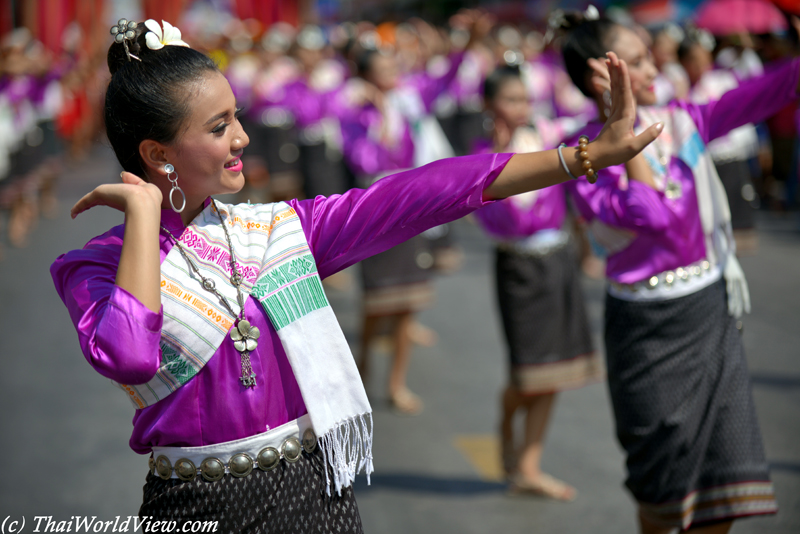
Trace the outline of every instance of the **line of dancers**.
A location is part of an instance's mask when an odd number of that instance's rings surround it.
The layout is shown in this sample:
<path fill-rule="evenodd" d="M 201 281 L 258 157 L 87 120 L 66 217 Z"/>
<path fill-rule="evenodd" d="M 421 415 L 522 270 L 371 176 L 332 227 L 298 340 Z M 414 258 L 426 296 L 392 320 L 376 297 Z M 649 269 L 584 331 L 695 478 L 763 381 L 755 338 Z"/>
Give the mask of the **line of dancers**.
<path fill-rule="evenodd" d="M 240 198 L 257 203 L 306 197 L 295 209 L 313 225 L 315 206 L 324 212 L 340 198 L 360 217 L 366 212 L 351 189 L 365 188 L 364 198 L 397 190 L 398 173 L 467 152 L 483 163 L 493 154 L 538 152 L 556 147 L 569 182 L 501 199 L 476 211 L 473 217 L 495 243 L 496 294 L 509 360 L 508 380 L 500 399 L 501 459 L 512 491 L 568 501 L 577 497 L 575 488 L 541 471 L 544 437 L 557 393 L 607 378 L 618 439 L 626 453 L 627 487 L 635 498 L 642 533 L 727 532 L 737 517 L 776 513 L 777 507 L 756 417 L 741 336 L 741 316 L 751 308 L 747 283 L 737 257 L 730 197 L 744 190 L 743 167 L 725 155 L 758 142 L 750 124 L 764 121 L 797 100 L 800 65 L 795 59 L 743 77 L 709 73 L 703 43 L 693 35 L 675 52 L 687 75 L 683 87 L 669 57 L 658 68 L 641 30 L 588 11 L 553 13 L 546 35 L 503 27 L 489 40 L 493 19 L 478 11 L 461 11 L 450 20 L 451 33 L 446 35 L 420 20 L 376 26 L 342 25 L 327 33 L 311 25 L 296 31 L 280 24 L 268 29 L 256 50 L 243 38 L 237 54 L 215 49 L 239 104 L 246 106 L 236 152 L 250 143 L 243 155 L 247 184 Z M 422 400 L 408 389 L 406 378 L 413 342 L 433 336 L 413 316 L 433 303 L 432 274 L 440 251 L 454 248 L 447 217 L 426 216 L 427 234 L 400 243 L 397 221 L 414 212 L 428 213 L 425 198 L 382 199 L 383 220 L 369 220 L 374 243 L 395 244 L 389 251 L 367 242 L 365 251 L 336 250 L 336 254 L 362 258 L 363 320 L 358 367 L 367 377 L 373 340 L 388 324 L 393 346 L 387 397 L 398 412 L 412 416 L 423 409 Z M 623 106 L 636 109 L 633 134 L 661 131 L 660 137 L 627 162 L 594 172 L 586 144 L 607 133 Z M 605 366 L 592 342 L 580 282 L 580 254 L 587 249 L 575 223 L 585 230 L 592 249 L 606 260 Z M 454 213 L 470 203 L 462 190 L 447 203 L 457 177 L 449 176 L 434 198 L 441 213 Z M 312 234 L 314 250 L 337 240 L 331 227 Z M 316 260 L 332 273 L 349 262 L 319 254 Z M 630 90 L 620 93 L 620 58 L 627 66 Z M 524 436 L 516 437 L 514 418 L 524 413 Z M 432 171 L 406 174 L 411 181 L 433 178 Z M 581 162 L 592 179 L 574 176 L 576 162 Z M 565 147 L 578 147 L 573 159 L 564 159 Z M 465 158 L 452 167 L 464 171 L 472 160 Z"/>
<path fill-rule="evenodd" d="M 660 121 L 667 125 L 661 137 L 632 162 L 601 172 L 597 185 L 582 180 L 506 199 L 476 212 L 475 219 L 496 244 L 496 291 L 509 359 L 509 379 L 501 398 L 500 438 L 503 464 L 512 490 L 572 501 L 576 489 L 540 471 L 545 430 L 557 392 L 603 379 L 607 371 L 619 441 L 627 452 L 628 487 L 638 501 L 642 532 L 658 532 L 702 526 L 723 531 L 734 517 L 775 512 L 776 508 L 750 392 L 738 320 L 750 306 L 746 282 L 736 259 L 733 228 L 752 228 L 750 164 L 759 149 L 754 126 L 795 100 L 796 64 L 787 64 L 765 74 L 755 66 L 745 73 L 711 68 L 707 37 L 693 28 L 665 54 L 665 28 L 654 33 L 661 52 L 659 70 L 640 32 L 589 13 L 556 13 L 550 24 L 551 43 L 535 32 L 525 35 L 509 26 L 498 30 L 493 43 L 502 53 L 486 45 L 491 22 L 476 12 L 464 12 L 450 22 L 454 29 L 449 43 L 421 20 L 353 32 L 339 56 L 325 56 L 327 44 L 320 29 L 306 26 L 292 41 L 282 26 L 267 32 L 251 84 L 236 64 L 230 66 L 251 102 L 250 125 L 265 132 L 286 126 L 272 118 L 297 122 L 299 151 L 279 148 L 298 157 L 305 195 L 338 193 L 349 185 L 365 187 L 387 174 L 460 153 L 530 152 L 576 142 L 579 134 L 597 135 L 610 108 L 608 72 L 601 59 L 611 50 L 628 62 L 641 127 Z M 371 343 L 382 320 L 392 319 L 393 358 L 388 387 L 391 403 L 403 413 L 419 413 L 423 403 L 404 383 L 415 325 L 413 314 L 432 303 L 430 240 L 418 237 L 362 262 L 364 320 L 359 364 L 366 376 Z M 592 344 L 580 284 L 581 237 L 571 230 L 577 219 L 587 231 L 593 250 L 603 255 L 608 286 L 605 335 L 606 367 Z M 525 419 L 523 439 L 514 434 L 514 415 L 522 411 Z"/>

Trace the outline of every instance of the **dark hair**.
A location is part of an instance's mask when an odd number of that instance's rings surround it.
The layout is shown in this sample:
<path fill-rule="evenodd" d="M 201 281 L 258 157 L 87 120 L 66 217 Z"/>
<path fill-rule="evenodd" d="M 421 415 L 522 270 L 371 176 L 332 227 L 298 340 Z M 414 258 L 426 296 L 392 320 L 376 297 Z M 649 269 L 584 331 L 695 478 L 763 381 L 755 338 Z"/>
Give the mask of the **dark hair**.
<path fill-rule="evenodd" d="M 492 101 L 497 95 L 505 83 L 511 80 L 515 80 L 522 81 L 519 67 L 515 66 L 502 66 L 497 68 L 487 76 L 483 84 L 483 96 L 488 101 Z"/>
<path fill-rule="evenodd" d="M 135 41 L 128 41 L 129 52 L 142 60 L 128 59 L 123 44 L 114 42 L 108 50 L 107 63 L 112 76 L 106 92 L 104 113 L 106 133 L 119 162 L 125 170 L 147 180 L 145 166 L 139 154 L 139 144 L 147 138 L 167 145 L 175 140 L 190 111 L 187 85 L 197 81 L 209 72 L 219 72 L 215 63 L 206 55 L 187 47 L 171 45 L 153 51 L 146 46 L 145 35 L 147 30 L 143 23 L 137 25 Z"/>
<path fill-rule="evenodd" d="M 366 48 L 359 53 L 356 58 L 356 62 L 357 74 L 362 78 L 366 78 L 368 74 L 373 66 L 373 62 L 379 53 L 377 50 L 370 48 Z"/>
<path fill-rule="evenodd" d="M 584 19 L 583 12 L 564 13 L 564 21 L 561 28 L 566 31 L 567 35 L 562 47 L 562 52 L 566 69 L 570 76 L 573 83 L 589 98 L 593 96 L 586 84 L 587 75 L 591 70 L 587 62 L 589 58 L 603 58 L 610 49 L 614 35 L 620 27 L 617 23 L 604 18 L 589 20 Z"/>
<path fill-rule="evenodd" d="M 679 45 L 677 51 L 677 56 L 680 61 L 684 61 L 688 57 L 692 50 L 696 46 L 703 46 L 701 42 L 697 39 L 693 37 L 686 37 Z"/>

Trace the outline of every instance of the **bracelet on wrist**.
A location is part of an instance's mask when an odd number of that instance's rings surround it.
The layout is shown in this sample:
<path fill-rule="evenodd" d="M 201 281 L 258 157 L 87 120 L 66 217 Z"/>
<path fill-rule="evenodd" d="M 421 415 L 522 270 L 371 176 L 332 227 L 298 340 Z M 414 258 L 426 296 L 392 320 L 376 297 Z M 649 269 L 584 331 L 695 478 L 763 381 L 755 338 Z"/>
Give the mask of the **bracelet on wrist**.
<path fill-rule="evenodd" d="M 582 168 L 587 179 L 591 183 L 595 183 L 597 178 L 597 174 L 589 157 L 587 149 L 589 143 L 589 139 L 586 135 L 579 136 L 579 144 L 578 148 L 579 152 L 579 156 L 582 162 Z M 563 154 L 562 149 L 568 146 L 564 143 L 561 143 L 557 148 L 559 159 L 563 168 L 570 178 L 574 180 L 579 179 L 570 171 Z"/>
<path fill-rule="evenodd" d="M 579 136 L 579 155 L 582 161 L 582 166 L 587 179 L 591 183 L 595 183 L 597 179 L 597 174 L 589 157 L 588 151 L 587 150 L 589 142 L 589 138 L 585 135 Z"/>
<path fill-rule="evenodd" d="M 558 155 L 563 168 L 570 178 L 574 180 L 578 180 L 578 177 L 572 174 L 566 162 L 562 152 L 562 149 L 568 145 L 562 142 L 557 148 Z"/>

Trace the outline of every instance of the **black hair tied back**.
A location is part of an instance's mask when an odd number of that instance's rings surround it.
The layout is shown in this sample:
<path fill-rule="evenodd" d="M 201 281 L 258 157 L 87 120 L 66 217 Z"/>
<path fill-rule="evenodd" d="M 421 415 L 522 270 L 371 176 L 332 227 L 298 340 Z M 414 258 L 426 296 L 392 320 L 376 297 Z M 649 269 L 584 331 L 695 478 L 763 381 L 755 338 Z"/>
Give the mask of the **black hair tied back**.
<path fill-rule="evenodd" d="M 211 72 L 219 72 L 215 63 L 207 56 L 188 47 L 171 45 L 155 50 L 148 49 L 145 36 L 148 30 L 141 21 L 132 31 L 136 34 L 123 42 L 115 42 L 108 48 L 107 63 L 112 76 L 106 93 L 104 111 L 106 134 L 123 169 L 147 180 L 144 164 L 139 154 L 139 146 L 142 141 L 149 139 L 168 145 L 176 139 L 183 124 L 190 112 L 188 93 L 194 84 L 200 81 Z"/>
<path fill-rule="evenodd" d="M 591 70 L 587 63 L 590 58 L 604 58 L 611 47 L 616 31 L 619 27 L 615 22 L 598 16 L 596 10 L 592 12 L 562 11 L 560 19 L 555 22 L 559 25 L 559 29 L 564 35 L 564 40 L 562 46 L 562 52 L 566 69 L 572 81 L 581 91 L 585 95 L 591 98 L 593 96 L 587 86 L 587 75 Z"/>
<path fill-rule="evenodd" d="M 483 94 L 485 99 L 490 102 L 493 101 L 502 88 L 508 81 L 513 80 L 522 81 L 520 70 L 518 66 L 514 65 L 500 66 L 487 76 L 483 85 Z"/>

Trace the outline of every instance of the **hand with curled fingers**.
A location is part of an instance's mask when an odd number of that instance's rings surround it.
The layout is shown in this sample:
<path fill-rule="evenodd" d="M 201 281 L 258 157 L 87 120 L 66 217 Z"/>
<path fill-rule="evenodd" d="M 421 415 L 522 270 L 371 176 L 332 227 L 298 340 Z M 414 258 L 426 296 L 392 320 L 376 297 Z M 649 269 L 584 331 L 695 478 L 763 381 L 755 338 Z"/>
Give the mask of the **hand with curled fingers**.
<path fill-rule="evenodd" d="M 156 185 L 147 182 L 132 173 L 123 171 L 120 175 L 123 183 L 102 184 L 80 199 L 71 209 L 71 215 L 73 219 L 83 212 L 96 206 L 107 206 L 126 213 L 132 208 L 152 210 L 156 218 L 160 219 L 160 211 L 163 198 L 162 193 Z"/>
<path fill-rule="evenodd" d="M 630 80 L 626 63 L 618 58 L 613 52 L 609 52 L 606 64 L 608 69 L 611 98 L 610 110 L 606 121 L 601 131 L 591 144 L 593 149 L 592 160 L 599 169 L 624 163 L 631 159 L 642 151 L 645 147 L 656 139 L 663 129 L 663 123 L 658 123 L 651 126 L 639 135 L 634 134 L 634 128 L 636 120 L 636 103 L 632 92 Z"/>

